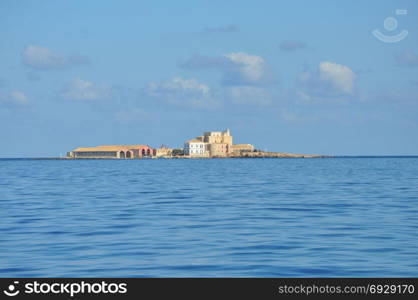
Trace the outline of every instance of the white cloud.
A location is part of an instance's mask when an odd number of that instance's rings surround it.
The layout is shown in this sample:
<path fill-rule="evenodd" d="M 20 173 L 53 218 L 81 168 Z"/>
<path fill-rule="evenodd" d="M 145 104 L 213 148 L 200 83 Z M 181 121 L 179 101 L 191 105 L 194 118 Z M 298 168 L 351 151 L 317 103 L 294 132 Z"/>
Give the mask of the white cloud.
<path fill-rule="evenodd" d="M 236 64 L 236 69 L 228 75 L 227 75 L 226 79 L 232 83 L 244 81 L 248 83 L 261 83 L 265 81 L 267 73 L 265 60 L 259 56 L 251 55 L 242 52 L 238 52 L 225 55 L 224 56 L 232 62 Z"/>
<path fill-rule="evenodd" d="M 48 48 L 36 45 L 28 45 L 22 52 L 22 62 L 26 65 L 34 69 L 42 70 L 59 69 L 65 68 L 74 65 L 86 64 L 90 62 L 87 57 L 80 55 L 65 56 L 61 54 L 54 52 Z"/>
<path fill-rule="evenodd" d="M 191 79 L 184 79 L 180 77 L 175 77 L 168 80 L 157 82 L 150 82 L 145 89 L 146 94 L 151 97 L 167 101 L 173 104 L 199 107 L 204 108 L 208 108 L 216 106 L 219 104 L 213 97 L 210 88 L 206 85 L 193 78 Z"/>
<path fill-rule="evenodd" d="M 94 100 L 110 98 L 112 93 L 111 92 L 111 88 L 105 85 L 98 85 L 92 82 L 80 79 L 81 78 L 74 78 L 69 84 L 62 92 L 61 95 L 64 99 L 73 100 Z"/>
<path fill-rule="evenodd" d="M 27 65 L 36 69 L 52 69 L 61 68 L 65 66 L 66 62 L 64 57 L 58 54 L 53 52 L 47 48 L 39 46 L 33 45 L 29 45 L 23 50 L 22 55 L 23 62 Z"/>
<path fill-rule="evenodd" d="M 238 104 L 253 104 L 261 106 L 266 106 L 272 103 L 272 95 L 267 91 L 263 88 L 254 86 L 233 86 L 226 89 L 227 96 L 233 103 Z"/>
<path fill-rule="evenodd" d="M 265 60 L 260 56 L 252 55 L 242 52 L 234 52 L 217 57 L 213 57 L 201 55 L 194 55 L 179 66 L 190 69 L 207 69 L 211 68 L 219 70 L 223 74 L 222 83 L 229 86 L 238 85 L 236 86 L 249 85 L 263 85 L 270 84 L 275 82 L 274 78 Z"/>
<path fill-rule="evenodd" d="M 307 93 L 317 96 L 336 96 L 349 95 L 353 94 L 354 90 L 355 73 L 348 66 L 326 61 L 320 63 L 316 71 L 305 71 L 299 75 L 299 82 L 305 89 Z"/>
<path fill-rule="evenodd" d="M 195 54 L 179 66 L 188 69 L 214 69 L 220 71 L 222 76 L 221 85 L 223 85 L 222 92 L 224 98 L 236 104 L 247 104 L 266 105 L 271 104 L 272 96 L 267 87 L 273 83 L 277 83 L 268 65 L 263 57 L 242 52 L 232 52 L 234 53 L 225 54 L 221 56 L 208 56 Z"/>
<path fill-rule="evenodd" d="M 27 96 L 23 92 L 19 91 L 12 91 L 8 93 L 0 93 L 0 102 L 5 104 L 24 105 L 29 103 L 29 100 Z"/>
<path fill-rule="evenodd" d="M 319 66 L 320 80 L 331 83 L 331 84 L 335 89 L 340 91 L 344 93 L 350 94 L 353 92 L 353 88 L 355 75 L 353 71 L 349 67 L 342 65 L 330 62 L 322 62 Z"/>
<path fill-rule="evenodd" d="M 12 91 L 10 94 L 10 98 L 14 101 L 19 103 L 24 104 L 28 102 L 28 98 L 23 92 L 19 91 Z"/>
<path fill-rule="evenodd" d="M 192 92 L 197 92 L 198 94 L 207 95 L 211 89 L 207 85 L 200 83 L 195 79 L 184 79 L 180 77 L 173 77 L 175 78 L 158 83 L 152 82 L 154 83 L 149 83 L 149 89 L 150 94 L 159 96 L 168 93 L 172 93 L 173 91 Z"/>

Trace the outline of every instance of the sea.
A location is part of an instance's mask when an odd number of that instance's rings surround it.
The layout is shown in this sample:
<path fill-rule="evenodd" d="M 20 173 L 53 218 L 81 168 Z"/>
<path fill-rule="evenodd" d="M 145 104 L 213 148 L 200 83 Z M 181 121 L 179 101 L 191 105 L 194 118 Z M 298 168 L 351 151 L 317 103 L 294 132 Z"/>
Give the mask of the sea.
<path fill-rule="evenodd" d="M 122 160 L 0 159 L 0 277 L 416 277 L 418 273 L 418 157 L 336 157 L 312 159 L 295 158 L 289 159 L 158 159 Z"/>

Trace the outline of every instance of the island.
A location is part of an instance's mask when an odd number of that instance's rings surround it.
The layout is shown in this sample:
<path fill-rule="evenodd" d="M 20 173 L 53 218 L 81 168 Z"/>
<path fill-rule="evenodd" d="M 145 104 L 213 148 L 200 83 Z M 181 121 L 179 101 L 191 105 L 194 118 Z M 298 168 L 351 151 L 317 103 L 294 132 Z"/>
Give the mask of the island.
<path fill-rule="evenodd" d="M 132 159 L 155 158 L 254 158 L 319 158 L 330 157 L 325 155 L 307 154 L 298 154 L 279 152 L 270 152 L 257 149 L 251 144 L 234 144 L 230 129 L 222 131 L 216 131 L 204 132 L 201 136 L 185 141 L 183 148 L 170 148 L 164 145 L 158 148 L 153 148 L 147 145 L 104 145 L 92 147 L 79 147 L 67 153 L 66 158 L 71 159 Z"/>

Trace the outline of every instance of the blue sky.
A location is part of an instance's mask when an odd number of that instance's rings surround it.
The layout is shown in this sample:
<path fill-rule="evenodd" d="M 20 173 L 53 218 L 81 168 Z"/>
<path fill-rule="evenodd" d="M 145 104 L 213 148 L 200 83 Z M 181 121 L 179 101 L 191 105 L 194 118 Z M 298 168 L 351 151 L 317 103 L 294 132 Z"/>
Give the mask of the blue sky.
<path fill-rule="evenodd" d="M 0 4 L 0 157 L 25 157 L 58 156 L 78 146 L 92 146 L 104 144 L 148 144 L 155 147 L 165 144 L 172 147 L 181 147 L 184 141 L 206 131 L 230 128 L 237 143 L 253 143 L 257 148 L 271 151 L 341 155 L 418 155 L 418 2 L 413 0 L 395 1 L 104 1 L 22 1 L 2 0 Z M 385 43 L 371 34 L 376 29 L 390 38 L 408 30 L 407 37 L 395 43 Z M 407 9 L 407 14 L 396 14 L 396 9 Z M 385 19 L 392 27 L 384 26 Z"/>

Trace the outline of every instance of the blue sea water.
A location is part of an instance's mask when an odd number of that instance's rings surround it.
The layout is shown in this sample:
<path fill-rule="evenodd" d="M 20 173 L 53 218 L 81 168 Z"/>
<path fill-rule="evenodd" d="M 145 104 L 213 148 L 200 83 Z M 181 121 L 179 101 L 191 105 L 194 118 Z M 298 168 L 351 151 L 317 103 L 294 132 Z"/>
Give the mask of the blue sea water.
<path fill-rule="evenodd" d="M 418 158 L 368 158 L 291 159 L 129 160 L 56 160 L 0 159 L 0 277 L 267 277 L 327 277 L 418 276 Z"/>

